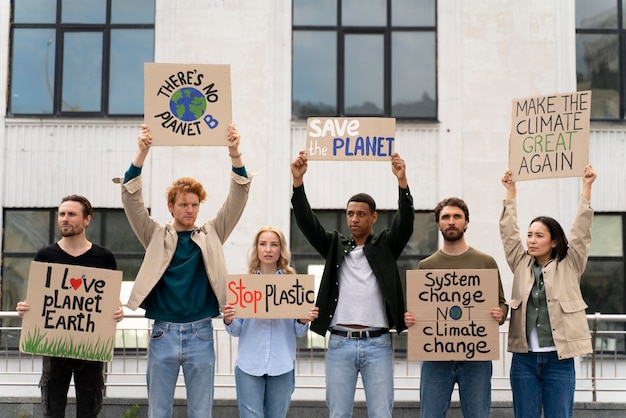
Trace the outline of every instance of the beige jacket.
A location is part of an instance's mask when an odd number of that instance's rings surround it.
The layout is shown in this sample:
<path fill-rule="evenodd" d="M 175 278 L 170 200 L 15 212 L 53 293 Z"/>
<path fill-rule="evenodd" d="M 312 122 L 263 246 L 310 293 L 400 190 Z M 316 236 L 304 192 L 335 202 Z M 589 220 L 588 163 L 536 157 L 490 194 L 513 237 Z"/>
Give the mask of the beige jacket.
<path fill-rule="evenodd" d="M 591 338 L 585 311 L 587 305 L 583 299 L 580 287 L 581 276 L 585 270 L 591 241 L 591 230 L 593 211 L 588 200 L 581 196 L 576 216 L 570 231 L 568 255 L 559 262 L 555 259 L 549 261 L 543 268 L 543 275 L 552 334 L 559 359 L 566 359 L 592 352 Z M 533 265 L 536 259 L 529 255 L 523 247 L 517 222 L 516 202 L 514 198 L 503 202 L 504 207 L 500 220 L 500 232 L 507 261 L 514 274 L 511 299 L 508 303 L 511 309 L 508 343 L 508 352 L 528 353 L 528 343 L 526 333 L 526 316 L 527 302 L 534 282 Z"/>
<path fill-rule="evenodd" d="M 141 175 L 122 185 L 122 199 L 125 212 L 132 229 L 146 250 L 145 256 L 134 283 L 127 306 L 134 311 L 138 308 L 158 282 L 169 265 L 176 249 L 177 233 L 170 223 L 163 225 L 151 218 L 143 203 Z M 201 249 L 203 260 L 208 277 L 221 309 L 226 301 L 226 290 L 227 268 L 222 246 L 233 230 L 241 216 L 247 201 L 251 179 L 232 173 L 229 193 L 225 202 L 214 219 L 207 221 L 192 234 L 192 239 Z"/>

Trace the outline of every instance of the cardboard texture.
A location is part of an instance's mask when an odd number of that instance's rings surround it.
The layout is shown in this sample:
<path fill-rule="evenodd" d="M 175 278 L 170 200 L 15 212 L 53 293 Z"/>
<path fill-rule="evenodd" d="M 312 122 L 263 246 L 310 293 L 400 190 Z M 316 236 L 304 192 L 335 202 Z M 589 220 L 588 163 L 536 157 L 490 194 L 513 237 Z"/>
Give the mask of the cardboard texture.
<path fill-rule="evenodd" d="M 228 275 L 227 292 L 226 302 L 235 306 L 235 316 L 239 318 L 287 319 L 291 318 L 298 319 L 307 317 L 310 311 L 315 305 L 315 286 L 314 275 L 286 274 L 244 274 L 240 275 Z"/>
<path fill-rule="evenodd" d="M 523 98 L 513 100 L 512 109 L 512 123 L 509 144 L 509 165 L 513 181 L 566 177 L 581 177 L 585 167 L 589 160 L 589 144 L 591 101 L 591 91 L 581 91 Z"/>
<path fill-rule="evenodd" d="M 232 109 L 230 65 L 144 63 L 144 121 L 150 128 L 153 139 L 153 146 L 221 146 L 229 144 L 227 137 L 228 127 L 232 122 Z"/>
<path fill-rule="evenodd" d="M 395 118 L 334 118 L 312 117 L 307 119 L 306 147 L 308 160 L 380 160 L 389 161 L 394 151 L 396 123 Z"/>
<path fill-rule="evenodd" d="M 99 361 L 111 361 L 115 342 L 116 322 L 113 317 L 115 310 L 119 307 L 122 271 L 33 261 L 30 266 L 26 300 L 30 306 L 30 310 L 24 313 L 19 348 L 21 352 L 41 355 Z"/>
<path fill-rule="evenodd" d="M 412 361 L 416 360 L 449 361 L 453 360 L 462 361 L 495 360 L 499 358 L 499 324 L 490 316 L 490 308 L 498 306 L 498 271 L 494 269 L 436 269 L 408 270 L 406 283 L 408 311 L 413 313 L 417 318 L 417 323 L 408 329 L 408 359 Z"/>

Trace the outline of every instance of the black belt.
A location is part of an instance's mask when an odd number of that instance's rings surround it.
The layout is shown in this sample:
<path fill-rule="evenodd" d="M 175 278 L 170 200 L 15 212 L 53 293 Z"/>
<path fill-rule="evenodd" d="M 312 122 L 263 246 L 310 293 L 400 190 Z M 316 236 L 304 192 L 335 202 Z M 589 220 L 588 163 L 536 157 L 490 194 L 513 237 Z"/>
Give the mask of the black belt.
<path fill-rule="evenodd" d="M 374 338 L 379 337 L 388 333 L 389 333 L 389 329 L 383 329 L 360 331 L 347 331 L 335 329 L 331 329 L 330 331 L 332 335 L 333 334 L 349 338 Z"/>

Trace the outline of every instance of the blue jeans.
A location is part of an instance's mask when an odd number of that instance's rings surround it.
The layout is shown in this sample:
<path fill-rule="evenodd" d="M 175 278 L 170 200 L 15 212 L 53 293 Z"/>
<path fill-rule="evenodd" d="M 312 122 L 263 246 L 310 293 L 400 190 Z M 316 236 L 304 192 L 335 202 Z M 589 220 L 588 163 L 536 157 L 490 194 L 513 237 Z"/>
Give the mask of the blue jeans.
<path fill-rule="evenodd" d="M 295 388 L 295 375 L 294 370 L 279 376 L 256 376 L 250 375 L 240 370 L 239 367 L 235 367 L 235 374 L 237 397 L 240 418 L 282 418 L 286 417 L 290 404 L 291 396 Z"/>
<path fill-rule="evenodd" d="M 445 418 L 448 410 L 455 383 L 459 386 L 460 403 L 464 418 L 488 418 L 490 409 L 492 366 L 491 361 L 424 361 L 422 364 L 420 382 L 420 418 Z"/>
<path fill-rule="evenodd" d="M 575 383 L 574 359 L 559 360 L 556 352 L 536 353 L 530 352 L 528 353 L 513 353 L 510 371 L 510 379 L 513 397 L 514 414 L 516 418 L 531 418 L 540 417 L 543 405 L 544 418 L 571 418 L 573 414 Z"/>
<path fill-rule="evenodd" d="M 373 338 L 354 339 L 331 334 L 329 340 L 326 358 L 326 401 L 330 411 L 330 418 L 351 418 L 358 374 L 361 373 L 365 393 L 368 412 L 370 418 L 390 418 L 392 414 L 394 385 L 393 378 L 393 366 L 391 340 L 390 334 L 386 334 Z"/>
<path fill-rule="evenodd" d="M 213 330 L 211 318 L 189 323 L 175 323 L 159 321 L 155 321 L 149 345 L 147 373 L 148 403 L 148 418 L 170 418 L 172 413 L 174 394 L 179 371 L 182 365 L 187 395 L 187 409 L 189 418 L 211 417 L 214 389 L 215 355 Z"/>

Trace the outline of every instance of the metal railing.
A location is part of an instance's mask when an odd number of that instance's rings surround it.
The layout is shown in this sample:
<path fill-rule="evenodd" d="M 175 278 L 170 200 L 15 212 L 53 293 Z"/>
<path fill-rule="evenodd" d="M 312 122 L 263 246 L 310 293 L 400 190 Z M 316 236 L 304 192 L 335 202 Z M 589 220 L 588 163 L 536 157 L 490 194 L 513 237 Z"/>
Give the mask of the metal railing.
<path fill-rule="evenodd" d="M 623 402 L 626 394 L 626 357 L 625 348 L 626 330 L 626 315 L 596 315 L 588 315 L 594 348 L 593 354 L 576 358 L 576 400 L 583 402 L 614 401 Z M 116 346 L 113 360 L 106 364 L 106 397 L 146 397 L 145 376 L 147 360 L 147 348 L 151 322 L 138 313 L 127 312 L 124 320 L 118 326 L 116 333 Z M 38 384 L 41 372 L 40 356 L 22 353 L 17 348 L 20 329 L 16 312 L 0 312 L 2 324 L 9 322 L 15 325 L 0 327 L 0 385 L 5 396 L 38 396 Z M 306 337 L 299 338 L 296 369 L 296 390 L 293 399 L 323 400 L 325 396 L 325 355 L 328 339 L 309 332 Z M 237 339 L 227 334 L 219 320 L 214 320 L 216 360 L 215 377 L 215 398 L 235 399 L 234 367 L 237 354 Z M 393 333 L 395 396 L 396 400 L 417 400 L 419 396 L 420 370 L 421 362 L 406 360 L 406 333 L 398 335 Z M 510 386 L 508 376 L 511 354 L 506 351 L 507 327 L 507 323 L 500 328 L 500 358 L 493 362 L 492 400 L 511 400 Z M 185 397 L 182 372 L 177 385 L 176 397 Z M 356 399 L 364 400 L 363 390 L 359 380 Z"/>

